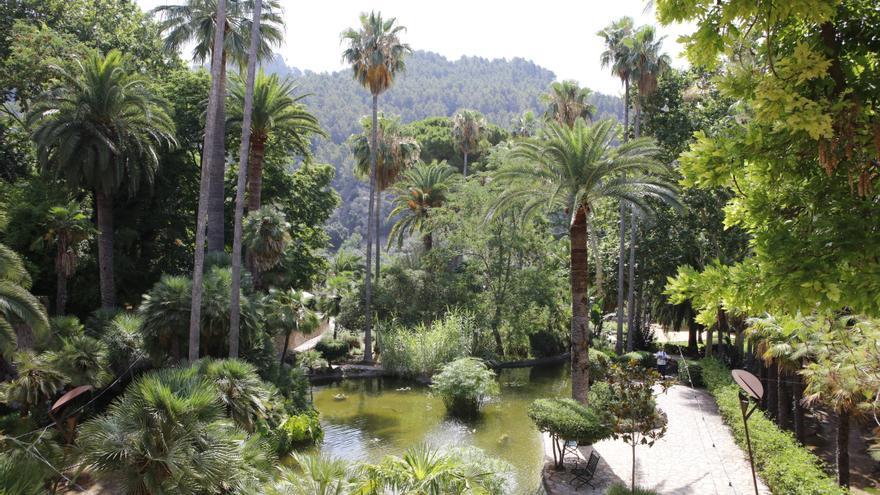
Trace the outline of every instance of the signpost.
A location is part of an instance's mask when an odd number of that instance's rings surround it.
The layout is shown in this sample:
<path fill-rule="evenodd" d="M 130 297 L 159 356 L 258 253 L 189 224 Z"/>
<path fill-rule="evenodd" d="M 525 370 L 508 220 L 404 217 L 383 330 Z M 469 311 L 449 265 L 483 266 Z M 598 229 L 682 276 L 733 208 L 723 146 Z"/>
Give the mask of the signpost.
<path fill-rule="evenodd" d="M 736 369 L 731 371 L 734 380 L 740 387 L 739 397 L 744 426 L 755 493 L 755 495 L 759 495 L 748 426 L 748 419 L 758 407 L 760 401 L 764 394 L 763 386 L 758 378 L 746 370 Z M 755 400 L 754 404 L 751 403 L 751 399 Z M 749 405 L 753 405 L 750 410 Z"/>

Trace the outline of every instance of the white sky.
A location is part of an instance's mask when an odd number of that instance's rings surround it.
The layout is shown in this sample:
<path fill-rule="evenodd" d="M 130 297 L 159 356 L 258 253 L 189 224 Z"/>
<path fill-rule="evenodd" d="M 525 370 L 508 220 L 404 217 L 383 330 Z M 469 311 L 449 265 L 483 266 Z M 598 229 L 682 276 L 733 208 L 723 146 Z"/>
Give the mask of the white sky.
<path fill-rule="evenodd" d="M 558 79 L 574 79 L 594 90 L 609 94 L 621 93 L 619 81 L 599 65 L 599 57 L 603 49 L 602 39 L 595 34 L 612 21 L 626 15 L 632 16 L 637 24 L 656 23 L 652 11 L 645 14 L 645 0 L 451 0 L 441 1 L 397 0 L 374 0 L 370 2 L 350 0 L 326 0 L 297 2 L 290 0 L 282 0 L 286 26 L 285 45 L 278 50 L 289 65 L 318 72 L 342 70 L 340 34 L 345 28 L 357 26 L 359 12 L 371 10 L 381 11 L 385 17 L 395 16 L 408 29 L 402 38 L 415 49 L 433 51 L 455 61 L 463 55 L 491 58 L 523 57 L 554 72 Z M 685 67 L 677 37 L 690 32 L 692 26 L 659 27 L 660 34 L 665 35 L 664 49 L 673 59 L 675 67 Z M 146 11 L 158 5 L 182 3 L 182 0 L 136 0 Z"/>

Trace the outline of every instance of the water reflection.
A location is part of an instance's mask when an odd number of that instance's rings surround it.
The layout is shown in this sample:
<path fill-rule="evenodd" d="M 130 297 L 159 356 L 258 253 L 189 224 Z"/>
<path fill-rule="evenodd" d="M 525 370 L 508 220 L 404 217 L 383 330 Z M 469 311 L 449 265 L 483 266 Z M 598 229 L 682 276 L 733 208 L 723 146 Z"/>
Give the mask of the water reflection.
<path fill-rule="evenodd" d="M 326 454 L 347 460 L 377 462 L 386 454 L 401 454 L 407 447 L 423 442 L 438 448 L 474 446 L 484 450 L 489 455 L 503 459 L 513 466 L 517 485 L 523 492 L 532 492 L 538 484 L 542 458 L 540 437 L 525 412 L 534 399 L 542 397 L 569 396 L 570 388 L 567 365 L 552 367 L 509 369 L 500 373 L 501 396 L 486 405 L 481 416 L 477 419 L 466 421 L 448 416 L 441 400 L 431 394 L 430 389 L 412 382 L 396 379 L 366 379 L 346 381 L 314 388 L 314 401 L 325 430 L 325 436 L 321 449 Z"/>

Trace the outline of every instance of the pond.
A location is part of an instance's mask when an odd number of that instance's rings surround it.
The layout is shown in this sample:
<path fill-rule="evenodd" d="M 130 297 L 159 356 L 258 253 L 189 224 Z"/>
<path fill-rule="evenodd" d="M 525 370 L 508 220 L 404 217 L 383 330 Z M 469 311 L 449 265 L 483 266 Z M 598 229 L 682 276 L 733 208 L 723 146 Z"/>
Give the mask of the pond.
<path fill-rule="evenodd" d="M 333 457 L 355 461 L 377 462 L 386 454 L 400 455 L 407 447 L 423 443 L 439 448 L 469 446 L 478 447 L 491 456 L 505 460 L 512 465 L 518 493 L 533 493 L 539 488 L 543 454 L 540 436 L 527 415 L 527 408 L 534 399 L 545 397 L 567 397 L 570 393 L 569 366 L 563 364 L 547 367 L 504 369 L 499 374 L 502 395 L 484 406 L 480 419 L 464 421 L 448 416 L 441 399 L 432 395 L 429 388 L 411 381 L 389 378 L 355 379 L 314 387 L 314 406 L 319 411 L 325 435 L 321 448 L 323 453 Z M 346 396 L 344 400 L 336 399 L 339 394 Z"/>

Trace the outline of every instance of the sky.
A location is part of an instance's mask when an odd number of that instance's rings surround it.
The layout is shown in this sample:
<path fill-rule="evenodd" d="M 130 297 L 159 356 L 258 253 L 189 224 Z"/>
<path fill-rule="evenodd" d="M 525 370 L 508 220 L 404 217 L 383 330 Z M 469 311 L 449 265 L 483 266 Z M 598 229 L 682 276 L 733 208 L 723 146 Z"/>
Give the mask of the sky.
<path fill-rule="evenodd" d="M 600 66 L 599 57 L 604 48 L 602 39 L 595 34 L 612 21 L 626 15 L 633 17 L 638 25 L 649 23 L 657 24 L 652 11 L 645 12 L 645 0 L 457 0 L 435 1 L 413 0 L 373 0 L 369 2 L 350 0 L 313 0 L 302 2 L 281 0 L 286 27 L 285 44 L 278 49 L 288 65 L 317 72 L 334 71 L 346 68 L 341 61 L 340 33 L 348 27 L 356 27 L 359 13 L 368 10 L 377 10 L 387 17 L 393 16 L 408 29 L 402 38 L 415 49 L 436 52 L 454 61 L 464 55 L 488 58 L 507 58 L 522 57 L 554 72 L 559 80 L 572 79 L 594 90 L 609 94 L 622 93 L 620 81 Z M 691 31 L 691 25 L 658 26 L 660 34 L 665 35 L 664 50 L 671 56 L 675 67 L 686 67 L 681 47 L 676 41 L 678 37 Z M 181 3 L 185 0 L 136 0 L 141 7 L 147 10 L 159 5 Z"/>

